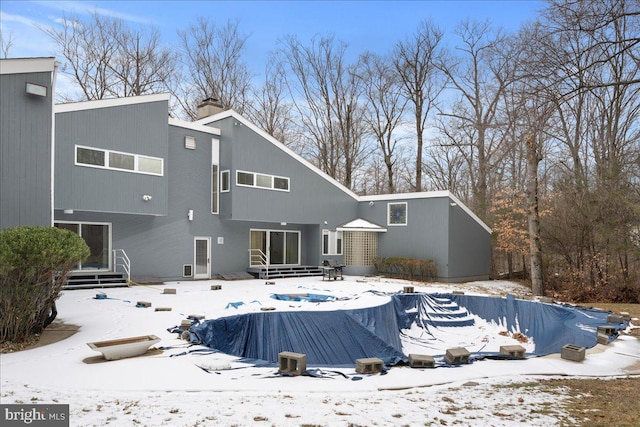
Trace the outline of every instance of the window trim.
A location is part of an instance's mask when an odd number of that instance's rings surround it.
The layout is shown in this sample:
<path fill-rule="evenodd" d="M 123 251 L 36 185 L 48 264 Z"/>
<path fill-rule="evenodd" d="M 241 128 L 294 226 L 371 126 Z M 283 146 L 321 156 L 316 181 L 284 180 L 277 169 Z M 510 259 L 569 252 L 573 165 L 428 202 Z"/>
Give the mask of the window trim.
<path fill-rule="evenodd" d="M 93 168 L 107 170 L 156 176 L 164 176 L 165 164 L 165 159 L 158 157 L 140 154 L 126 152 L 81 145 L 76 144 L 74 147 L 74 165 L 76 166 Z M 101 152 L 104 154 L 104 165 L 99 165 L 83 163 L 78 161 L 78 148 Z M 126 169 L 110 166 L 110 155 L 111 153 L 129 156 L 134 156 L 134 170 Z M 160 161 L 161 172 L 157 173 L 139 170 L 139 159 L 141 158 Z"/>
<path fill-rule="evenodd" d="M 220 181 L 219 176 L 219 165 L 215 164 L 211 164 L 211 214 L 219 214 L 219 185 Z"/>
<path fill-rule="evenodd" d="M 230 192 L 231 185 L 230 178 L 230 170 L 224 170 L 220 172 L 220 191 L 221 193 Z M 224 179 L 223 178 L 226 174 L 226 183 L 227 185 L 226 190 L 223 184 L 224 183 Z"/>
<path fill-rule="evenodd" d="M 387 225 L 390 226 L 407 226 L 408 224 L 408 202 L 389 202 L 387 205 Z M 402 223 L 398 223 L 392 222 L 391 214 L 392 206 L 397 206 L 399 205 L 404 205 L 404 211 L 405 209 L 404 218 L 404 222 Z"/>
<path fill-rule="evenodd" d="M 236 186 L 252 188 L 284 192 L 290 192 L 290 178 L 288 177 L 273 175 L 262 173 L 247 171 L 238 169 L 236 172 Z M 240 173 L 254 176 L 253 177 L 253 185 L 239 183 L 238 176 Z M 287 181 L 287 188 L 283 189 L 275 187 L 274 183 L 276 178 Z M 258 176 L 270 178 L 270 186 L 258 185 Z"/>

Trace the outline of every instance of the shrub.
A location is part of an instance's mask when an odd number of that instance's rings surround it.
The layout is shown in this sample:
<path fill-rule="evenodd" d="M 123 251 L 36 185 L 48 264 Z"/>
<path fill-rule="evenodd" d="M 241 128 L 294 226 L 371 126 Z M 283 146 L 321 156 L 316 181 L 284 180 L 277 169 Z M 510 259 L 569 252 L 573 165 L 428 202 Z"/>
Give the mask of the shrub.
<path fill-rule="evenodd" d="M 421 260 L 409 258 L 394 257 L 386 258 L 378 257 L 373 259 L 373 264 L 376 269 L 377 273 L 386 274 L 404 279 L 429 281 L 430 280 L 435 280 L 437 276 L 437 268 L 434 260 Z"/>
<path fill-rule="evenodd" d="M 32 334 L 41 332 L 55 301 L 59 296 L 62 287 L 74 265 L 83 260 L 89 255 L 90 251 L 83 239 L 72 231 L 49 227 L 23 226 L 0 231 L 0 342 L 10 341 L 21 342 Z"/>

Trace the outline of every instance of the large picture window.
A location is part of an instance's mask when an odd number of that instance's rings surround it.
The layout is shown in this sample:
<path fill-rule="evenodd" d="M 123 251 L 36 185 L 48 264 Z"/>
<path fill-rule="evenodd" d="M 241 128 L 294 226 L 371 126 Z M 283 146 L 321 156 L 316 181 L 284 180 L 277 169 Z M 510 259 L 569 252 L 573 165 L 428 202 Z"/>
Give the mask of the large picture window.
<path fill-rule="evenodd" d="M 79 166 L 84 166 L 107 169 L 162 176 L 164 171 L 164 160 L 160 158 L 97 148 L 76 145 L 75 156 L 75 164 Z"/>

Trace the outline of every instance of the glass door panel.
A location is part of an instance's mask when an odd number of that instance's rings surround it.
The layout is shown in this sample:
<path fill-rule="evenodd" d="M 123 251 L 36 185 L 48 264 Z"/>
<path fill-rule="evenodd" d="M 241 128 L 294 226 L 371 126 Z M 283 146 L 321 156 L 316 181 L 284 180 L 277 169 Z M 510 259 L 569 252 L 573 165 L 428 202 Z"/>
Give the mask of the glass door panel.
<path fill-rule="evenodd" d="M 86 270 L 109 270 L 109 233 L 108 226 L 104 225 L 85 224 L 81 224 L 81 235 L 87 244 L 90 250 L 90 255 L 82 264 L 81 269 Z"/>
<path fill-rule="evenodd" d="M 270 264 L 284 264 L 285 241 L 284 237 L 285 233 L 277 231 L 270 231 L 270 238 L 269 246 Z"/>
<path fill-rule="evenodd" d="M 195 238 L 195 265 L 194 278 L 209 278 L 210 268 L 209 238 Z"/>
<path fill-rule="evenodd" d="M 250 256 L 250 266 L 258 266 L 262 265 L 261 255 L 257 253 L 259 249 L 263 254 L 267 254 L 267 235 L 266 231 L 260 231 L 252 230 L 250 234 L 250 247 L 251 251 Z"/>
<path fill-rule="evenodd" d="M 285 264 L 299 264 L 299 233 L 290 233 L 292 232 L 286 234 L 286 255 Z"/>

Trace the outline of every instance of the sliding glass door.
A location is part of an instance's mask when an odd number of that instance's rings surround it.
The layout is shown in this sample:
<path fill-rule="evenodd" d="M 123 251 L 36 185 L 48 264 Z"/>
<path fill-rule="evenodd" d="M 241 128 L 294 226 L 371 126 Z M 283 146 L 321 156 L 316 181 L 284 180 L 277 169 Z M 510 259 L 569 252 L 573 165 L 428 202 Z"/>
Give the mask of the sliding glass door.
<path fill-rule="evenodd" d="M 263 264 L 259 254 L 266 256 L 270 265 L 300 265 L 300 231 L 267 230 L 250 230 L 250 247 L 251 251 L 250 266 L 258 266 Z"/>
<path fill-rule="evenodd" d="M 111 243 L 110 224 L 90 223 L 56 222 L 55 226 L 62 229 L 66 229 L 80 235 L 90 249 L 90 254 L 87 259 L 77 265 L 75 270 L 110 270 L 111 264 Z"/>

